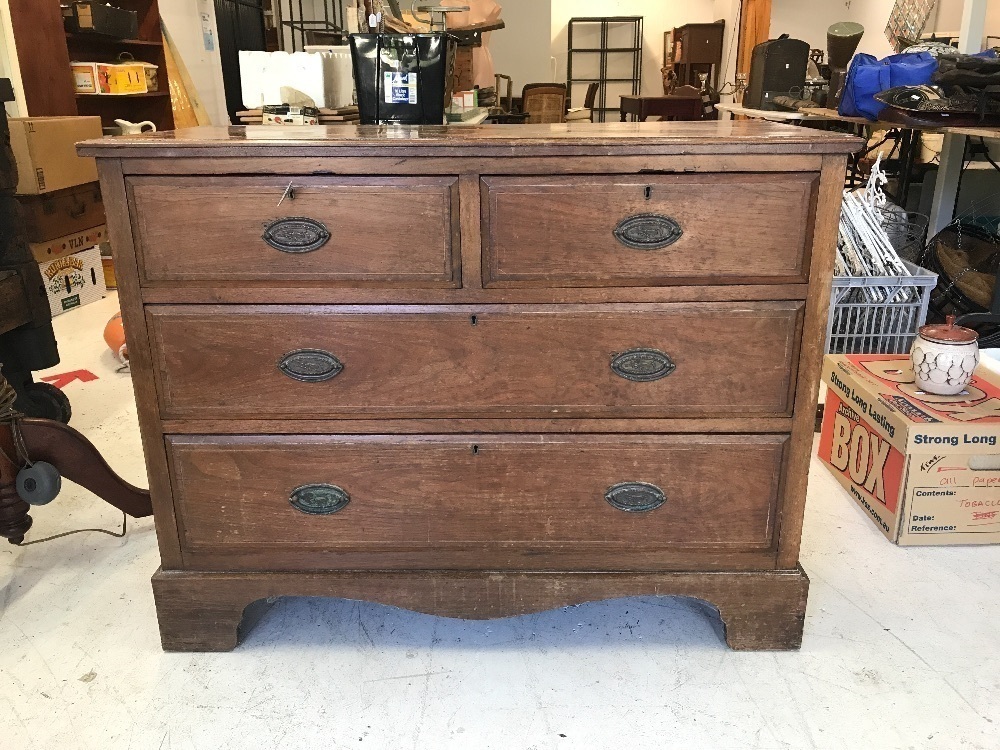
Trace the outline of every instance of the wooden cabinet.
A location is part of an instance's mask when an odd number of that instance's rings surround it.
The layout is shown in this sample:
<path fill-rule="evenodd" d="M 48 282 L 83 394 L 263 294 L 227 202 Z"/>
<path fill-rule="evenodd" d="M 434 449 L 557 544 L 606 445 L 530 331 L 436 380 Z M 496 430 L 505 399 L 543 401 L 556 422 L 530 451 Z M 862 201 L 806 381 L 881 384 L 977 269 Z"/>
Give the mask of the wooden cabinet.
<path fill-rule="evenodd" d="M 278 595 L 345 596 L 467 619 L 507 616 L 593 600 L 644 594 L 694 596 L 718 607 L 733 648 L 795 648 L 801 639 L 808 581 L 797 561 L 843 172 L 854 138 L 750 121 L 441 129 L 344 128 L 254 140 L 256 129 L 199 129 L 162 137 L 128 137 L 84 144 L 82 154 L 97 156 L 116 260 L 162 561 L 153 581 L 163 644 L 169 650 L 232 649 L 246 605 Z"/>
<path fill-rule="evenodd" d="M 725 25 L 723 21 L 710 24 L 688 24 L 665 34 L 664 42 L 665 52 L 664 68 L 672 66 L 677 75 L 679 86 L 689 85 L 701 88 L 699 74 L 707 75 L 709 82 L 717 90 L 720 86 L 720 78 L 725 44 Z"/>
<path fill-rule="evenodd" d="M 116 118 L 135 122 L 152 121 L 160 131 L 174 127 L 165 49 L 161 28 L 158 0 L 119 0 L 113 5 L 138 13 L 138 38 L 122 40 L 91 33 L 70 33 L 64 30 L 60 0 L 8 0 L 11 26 L 16 45 L 17 59 L 28 116 L 100 116 L 105 127 L 112 127 Z M 114 62 L 124 53 L 129 59 L 158 65 L 158 89 L 144 94 L 119 95 L 77 94 L 70 62 Z"/>

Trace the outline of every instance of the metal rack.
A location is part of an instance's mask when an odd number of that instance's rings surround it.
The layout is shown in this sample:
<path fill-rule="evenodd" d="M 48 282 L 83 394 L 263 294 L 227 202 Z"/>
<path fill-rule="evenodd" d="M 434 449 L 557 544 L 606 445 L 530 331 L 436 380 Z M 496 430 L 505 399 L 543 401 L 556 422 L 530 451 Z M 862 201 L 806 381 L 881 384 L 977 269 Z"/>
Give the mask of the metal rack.
<path fill-rule="evenodd" d="M 281 49 L 291 52 L 302 51 L 307 44 L 329 44 L 340 45 L 347 44 L 348 35 L 344 4 L 343 0 L 274 0 L 275 25 L 278 29 Z"/>
<path fill-rule="evenodd" d="M 619 112 L 620 106 L 608 106 L 608 84 L 619 83 L 631 83 L 631 95 L 640 94 L 642 67 L 643 16 L 619 16 L 617 17 L 582 17 L 570 19 L 568 27 L 567 90 L 572 99 L 573 83 L 599 83 L 599 89 L 594 109 L 596 121 L 605 123 L 607 112 Z M 574 57 L 578 55 L 599 55 L 598 78 L 574 78 Z M 632 77 L 609 77 L 609 55 L 617 53 L 631 53 Z M 579 36 L 579 26 L 599 25 L 600 42 L 598 47 L 574 47 L 574 38 Z M 611 47 L 609 41 L 613 25 L 631 25 L 632 45 L 623 47 Z"/>

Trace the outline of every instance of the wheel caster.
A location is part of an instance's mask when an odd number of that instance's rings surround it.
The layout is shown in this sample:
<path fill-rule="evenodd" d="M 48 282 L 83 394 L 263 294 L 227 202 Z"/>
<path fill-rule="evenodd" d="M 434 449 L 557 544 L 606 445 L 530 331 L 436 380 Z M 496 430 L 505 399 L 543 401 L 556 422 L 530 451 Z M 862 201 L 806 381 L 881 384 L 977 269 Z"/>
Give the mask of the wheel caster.
<path fill-rule="evenodd" d="M 48 462 L 36 461 L 30 466 L 24 467 L 18 473 L 16 479 L 16 490 L 21 499 L 33 506 L 41 506 L 52 502 L 59 494 L 61 487 L 61 476 L 57 468 Z"/>
<path fill-rule="evenodd" d="M 26 386 L 16 404 L 16 408 L 27 417 L 50 419 L 68 425 L 72 415 L 72 411 L 70 401 L 60 389 L 48 383 L 42 382 L 33 382 Z"/>

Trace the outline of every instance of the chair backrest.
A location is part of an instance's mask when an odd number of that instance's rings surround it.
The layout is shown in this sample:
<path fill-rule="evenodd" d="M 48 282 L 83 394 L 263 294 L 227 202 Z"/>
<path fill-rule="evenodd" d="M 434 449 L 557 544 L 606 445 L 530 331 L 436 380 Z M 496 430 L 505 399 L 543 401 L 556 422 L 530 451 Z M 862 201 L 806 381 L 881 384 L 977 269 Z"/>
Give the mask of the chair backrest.
<path fill-rule="evenodd" d="M 545 83 L 537 83 L 524 85 L 522 96 L 522 111 L 529 115 L 528 122 L 532 124 L 547 123 L 561 123 L 565 121 L 567 88 L 565 84 Z"/>
<path fill-rule="evenodd" d="M 681 98 L 696 99 L 700 100 L 702 105 L 698 117 L 694 117 L 694 110 L 692 109 L 691 114 L 678 116 L 674 119 L 710 119 L 717 116 L 710 95 L 690 85 L 676 87 L 671 96 L 673 98 Z"/>
<path fill-rule="evenodd" d="M 599 82 L 591 82 L 588 87 L 583 106 L 586 109 L 593 109 L 595 104 L 597 95 L 599 88 Z"/>
<path fill-rule="evenodd" d="M 672 95 L 665 97 L 670 106 L 670 112 L 662 119 L 677 121 L 689 121 L 700 120 L 704 118 L 703 103 L 700 93 L 698 97 Z"/>
<path fill-rule="evenodd" d="M 702 92 L 694 86 L 688 85 L 684 85 L 675 88 L 671 95 L 678 97 L 695 97 L 700 98 Z"/>

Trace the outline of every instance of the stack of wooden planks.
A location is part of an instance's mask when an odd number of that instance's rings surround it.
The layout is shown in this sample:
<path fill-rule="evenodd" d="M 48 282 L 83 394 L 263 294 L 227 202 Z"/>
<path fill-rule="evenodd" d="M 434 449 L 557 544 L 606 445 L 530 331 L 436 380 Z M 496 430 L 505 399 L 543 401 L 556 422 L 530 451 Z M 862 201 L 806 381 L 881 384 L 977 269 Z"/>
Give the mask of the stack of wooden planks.
<path fill-rule="evenodd" d="M 334 109 L 320 108 L 320 124 L 346 124 L 357 123 L 360 119 L 358 106 L 350 106 Z M 237 111 L 239 124 L 249 125 L 254 124 L 262 124 L 263 114 L 261 109 Z"/>

